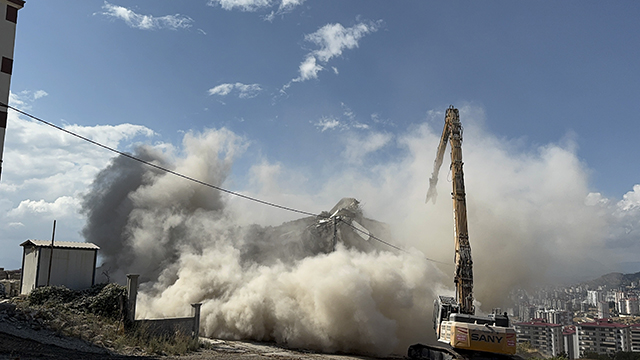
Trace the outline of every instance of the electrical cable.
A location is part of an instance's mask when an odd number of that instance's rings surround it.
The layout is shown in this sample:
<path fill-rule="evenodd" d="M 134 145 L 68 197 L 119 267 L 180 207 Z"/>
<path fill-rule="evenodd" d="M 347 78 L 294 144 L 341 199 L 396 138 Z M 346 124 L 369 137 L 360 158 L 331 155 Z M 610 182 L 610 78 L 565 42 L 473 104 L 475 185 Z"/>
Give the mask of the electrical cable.
<path fill-rule="evenodd" d="M 0 102 L 0 106 L 6 107 L 56 129 L 71 135 L 115 153 L 154 168 L 197 183 L 217 190 L 255 202 L 289 211 L 311 216 L 317 216 L 317 214 L 280 205 L 259 199 L 223 188 L 188 176 L 141 159 L 134 156 L 110 147 L 60 127 L 9 105 Z"/>
<path fill-rule="evenodd" d="M 364 231 L 343 220 L 342 218 L 338 217 L 338 220 L 352 228 L 354 230 L 358 232 L 360 232 L 367 235 L 373 239 L 382 243 L 390 247 L 408 254 L 413 254 L 408 251 L 402 248 L 398 247 L 383 240 L 373 235 L 369 232 L 368 231 Z M 426 260 L 437 263 L 447 265 L 452 265 L 452 264 L 440 261 L 426 257 L 424 257 Z"/>
<path fill-rule="evenodd" d="M 220 187 L 188 176 L 144 160 L 127 153 L 118 150 L 68 130 L 9 105 L 0 102 L 0 106 L 8 108 L 44 124 L 100 147 L 130 159 L 141 163 L 151 167 L 210 188 L 265 205 L 305 215 L 317 217 L 321 215 L 281 205 L 266 201 L 246 195 Z M 369 233 L 357 228 L 341 219 L 338 219 L 356 231 L 368 234 L 373 239 L 392 248 L 410 254 L 410 252 L 385 241 Z M 451 264 L 424 257 L 426 260 L 437 263 L 449 265 Z"/>

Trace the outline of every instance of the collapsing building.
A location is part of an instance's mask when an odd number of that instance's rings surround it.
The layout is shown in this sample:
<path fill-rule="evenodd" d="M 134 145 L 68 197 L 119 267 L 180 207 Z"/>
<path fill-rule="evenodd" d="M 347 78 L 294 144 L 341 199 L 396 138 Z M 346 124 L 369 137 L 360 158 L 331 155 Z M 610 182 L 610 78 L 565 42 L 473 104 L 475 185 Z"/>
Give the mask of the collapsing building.
<path fill-rule="evenodd" d="M 379 233 L 384 231 L 384 224 L 364 217 L 359 201 L 354 198 L 343 198 L 328 212 L 323 212 L 314 219 L 314 223 L 306 228 L 303 236 L 303 240 L 310 249 L 315 253 L 327 253 L 333 251 L 339 242 L 348 248 L 354 248 L 361 251 L 368 252 L 375 250 L 390 250 L 381 247 L 379 242 L 372 237 L 372 232 Z"/>
<path fill-rule="evenodd" d="M 279 261 L 285 262 L 299 260 L 306 257 L 334 251 L 338 245 L 364 252 L 391 250 L 379 241 L 378 237 L 389 237 L 388 227 L 383 223 L 364 217 L 359 201 L 353 198 L 343 198 L 329 211 L 324 211 L 317 216 L 311 216 L 287 222 L 277 226 L 262 227 L 257 225 L 251 226 L 246 233 L 247 239 L 240 247 L 242 258 L 264 264 Z"/>
<path fill-rule="evenodd" d="M 33 240 L 27 240 L 20 245 L 23 249 L 23 253 L 20 294 L 29 294 L 34 288 L 42 286 L 65 286 L 70 289 L 77 290 L 88 288 L 95 284 L 95 274 L 98 246 L 90 243 L 56 241 L 53 245 L 51 241 Z"/>

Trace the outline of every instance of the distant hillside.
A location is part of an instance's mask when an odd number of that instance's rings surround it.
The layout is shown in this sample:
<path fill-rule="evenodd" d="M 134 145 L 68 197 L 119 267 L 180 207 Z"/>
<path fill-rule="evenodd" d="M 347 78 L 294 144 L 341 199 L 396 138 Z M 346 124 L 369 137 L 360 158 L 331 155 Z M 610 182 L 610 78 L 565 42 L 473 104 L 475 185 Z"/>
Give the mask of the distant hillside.
<path fill-rule="evenodd" d="M 635 273 L 631 274 L 624 274 L 615 272 L 604 275 L 599 278 L 589 281 L 582 283 L 583 285 L 587 285 L 591 288 L 596 288 L 600 286 L 606 286 L 609 288 L 617 288 L 621 286 L 626 286 L 631 284 L 631 282 L 640 282 L 640 272 Z"/>

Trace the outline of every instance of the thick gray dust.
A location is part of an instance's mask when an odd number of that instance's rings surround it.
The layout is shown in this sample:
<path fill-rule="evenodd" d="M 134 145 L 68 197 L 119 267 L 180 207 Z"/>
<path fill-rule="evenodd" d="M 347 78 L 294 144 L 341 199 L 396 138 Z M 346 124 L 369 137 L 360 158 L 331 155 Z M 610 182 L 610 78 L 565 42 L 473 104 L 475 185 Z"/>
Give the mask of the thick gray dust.
<path fill-rule="evenodd" d="M 103 263 L 100 269 L 114 281 L 123 281 L 126 273 L 139 273 L 142 284 L 138 305 L 138 317 L 147 318 L 188 315 L 191 303 L 203 302 L 201 320 L 203 334 L 211 337 L 273 341 L 293 347 L 333 352 L 349 352 L 384 355 L 403 352 L 410 343 L 428 340 L 432 302 L 443 274 L 422 256 L 385 251 L 366 234 L 360 235 L 352 226 L 360 227 L 378 235 L 390 236 L 382 223 L 365 218 L 355 199 L 343 199 L 337 208 L 326 211 L 318 217 L 306 217 L 275 226 L 239 225 L 237 213 L 226 204 L 225 197 L 219 192 L 168 174 L 163 174 L 142 164 L 119 157 L 98 175 L 82 206 L 89 220 L 83 232 L 87 240 L 100 246 Z M 220 187 L 229 176 L 230 164 L 242 145 L 232 134 L 220 130 L 185 136 L 183 157 L 176 157 L 148 148 L 139 148 L 135 155 Z M 345 221 L 333 225 L 330 215 L 338 216 Z"/>
<path fill-rule="evenodd" d="M 357 235 L 344 224 L 336 231 L 341 241 L 334 245 L 332 224 L 323 218 L 283 215 L 282 211 L 223 194 L 206 187 L 117 158 L 96 179 L 84 205 L 88 220 L 84 233 L 86 240 L 100 245 L 103 267 L 119 282 L 126 273 L 139 273 L 142 280 L 139 308 L 140 317 L 186 316 L 192 303 L 202 302 L 202 330 L 205 335 L 224 338 L 270 340 L 291 346 L 330 351 L 386 355 L 392 353 L 403 354 L 410 343 L 432 341 L 431 307 L 435 294 L 453 294 L 453 220 L 446 161 L 440 176 L 437 204 L 424 204 L 428 181 L 442 129 L 444 113 L 434 112 L 426 122 L 384 144 L 399 148 L 399 157 L 371 166 L 370 153 L 359 151 L 360 160 L 352 157 L 319 188 L 304 188 L 304 173 L 259 158 L 242 193 L 278 203 L 333 215 L 330 208 L 345 195 L 359 199 L 366 216 L 389 224 L 386 234 L 358 213 L 348 219 L 409 250 L 401 253 L 379 244 L 362 249 L 373 240 Z M 465 105 L 459 109 L 464 131 L 463 154 L 470 240 L 474 265 L 474 293 L 480 313 L 509 305 L 506 301 L 511 288 L 602 274 L 608 265 L 635 260 L 637 242 L 614 231 L 617 224 L 637 224 L 640 186 L 616 203 L 591 190 L 588 167 L 580 161 L 570 134 L 557 143 L 530 147 L 520 140 L 498 138 L 483 129 L 483 109 Z M 147 148 L 142 154 L 179 172 L 215 185 L 237 184 L 231 173 L 231 165 L 247 146 L 247 142 L 226 129 L 186 134 L 179 154 Z M 362 142 L 362 138 L 344 137 L 346 151 Z"/>

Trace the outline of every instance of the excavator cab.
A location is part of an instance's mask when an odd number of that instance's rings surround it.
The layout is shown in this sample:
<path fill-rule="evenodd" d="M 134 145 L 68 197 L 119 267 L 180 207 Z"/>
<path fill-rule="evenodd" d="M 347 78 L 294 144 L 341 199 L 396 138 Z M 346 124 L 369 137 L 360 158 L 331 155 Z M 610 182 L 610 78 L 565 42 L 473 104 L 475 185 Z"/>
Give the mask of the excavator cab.
<path fill-rule="evenodd" d="M 455 314 L 459 312 L 459 305 L 453 297 L 440 295 L 434 300 L 433 319 L 433 325 L 436 332 L 437 337 L 441 336 L 440 335 L 439 324 L 443 321 L 449 320 L 451 314 Z"/>

